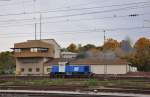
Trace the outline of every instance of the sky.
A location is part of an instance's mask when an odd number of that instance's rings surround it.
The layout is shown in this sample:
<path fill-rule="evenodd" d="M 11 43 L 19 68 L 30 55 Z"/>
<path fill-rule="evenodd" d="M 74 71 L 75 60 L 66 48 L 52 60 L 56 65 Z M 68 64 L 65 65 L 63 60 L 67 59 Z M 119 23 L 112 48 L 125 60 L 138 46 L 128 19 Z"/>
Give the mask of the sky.
<path fill-rule="evenodd" d="M 41 17 L 41 39 L 55 39 L 61 47 L 67 47 L 71 43 L 79 44 L 84 45 L 90 43 L 100 47 L 103 43 L 104 37 L 104 30 L 106 34 L 106 39 L 112 38 L 120 41 L 125 39 L 129 37 L 133 43 L 141 37 L 150 38 L 150 0 L 0 0 L 0 51 L 10 51 L 13 47 L 15 43 L 22 42 L 28 40 L 35 39 L 35 23 L 36 25 L 37 39 L 40 39 L 40 15 Z"/>

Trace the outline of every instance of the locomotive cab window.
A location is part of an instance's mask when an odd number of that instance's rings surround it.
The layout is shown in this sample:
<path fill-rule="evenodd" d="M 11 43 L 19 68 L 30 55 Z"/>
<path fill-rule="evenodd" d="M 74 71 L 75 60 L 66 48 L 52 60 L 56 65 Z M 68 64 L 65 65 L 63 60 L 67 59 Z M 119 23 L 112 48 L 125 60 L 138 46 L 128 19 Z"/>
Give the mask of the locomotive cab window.
<path fill-rule="evenodd" d="M 79 67 L 74 67 L 74 71 L 76 72 L 79 71 Z"/>

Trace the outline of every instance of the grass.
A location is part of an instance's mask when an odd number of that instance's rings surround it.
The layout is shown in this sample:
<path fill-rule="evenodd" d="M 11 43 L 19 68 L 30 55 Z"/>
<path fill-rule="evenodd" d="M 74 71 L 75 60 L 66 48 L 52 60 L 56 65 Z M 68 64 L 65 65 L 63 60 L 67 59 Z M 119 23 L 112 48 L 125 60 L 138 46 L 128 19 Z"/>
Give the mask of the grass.
<path fill-rule="evenodd" d="M 64 85 L 65 82 L 64 79 L 45 79 L 41 80 L 32 80 L 26 82 L 30 85 Z"/>
<path fill-rule="evenodd" d="M 63 79 L 59 78 L 61 79 L 49 79 L 33 80 L 21 80 L 15 79 L 17 80 L 0 81 L 0 85 L 6 85 L 4 86 L 11 85 L 30 85 L 41 86 L 54 85 L 58 86 L 65 85 L 70 85 L 85 86 L 94 87 L 98 86 L 102 86 L 106 87 L 110 86 L 114 87 L 113 86 L 131 87 L 144 88 L 150 88 L 150 83 L 149 81 L 139 80 L 127 80 L 129 79 L 123 80 L 103 80 L 91 79 L 85 80 L 87 79 L 80 80 L 82 79 L 77 80 L 79 79 Z"/>
<path fill-rule="evenodd" d="M 90 79 L 86 81 L 85 80 L 85 85 L 88 86 L 97 86 L 99 82 L 98 80 L 94 79 Z"/>

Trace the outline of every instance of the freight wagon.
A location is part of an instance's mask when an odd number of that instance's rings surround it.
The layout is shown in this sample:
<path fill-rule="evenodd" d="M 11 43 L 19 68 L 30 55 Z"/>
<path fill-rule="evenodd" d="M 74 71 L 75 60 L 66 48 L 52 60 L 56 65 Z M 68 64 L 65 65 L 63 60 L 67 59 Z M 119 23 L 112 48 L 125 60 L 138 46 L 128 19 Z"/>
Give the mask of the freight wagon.
<path fill-rule="evenodd" d="M 52 69 L 50 73 L 50 76 L 53 77 L 88 77 L 92 75 L 90 68 L 90 66 L 88 65 L 54 65 L 53 64 Z"/>

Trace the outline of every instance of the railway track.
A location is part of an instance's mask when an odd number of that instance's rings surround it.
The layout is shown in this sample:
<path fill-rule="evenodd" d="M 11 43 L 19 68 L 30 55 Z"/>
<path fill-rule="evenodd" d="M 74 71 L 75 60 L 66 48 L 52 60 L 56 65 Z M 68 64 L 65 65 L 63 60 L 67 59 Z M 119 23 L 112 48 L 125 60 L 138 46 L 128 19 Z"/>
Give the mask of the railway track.
<path fill-rule="evenodd" d="M 11 76 L 6 76 L 2 75 L 4 76 L 0 76 L 0 89 L 9 90 L 63 90 L 65 91 L 70 90 L 74 91 L 78 90 L 87 91 L 93 91 L 93 89 L 89 89 L 89 87 L 87 85 L 81 84 L 80 85 L 76 84 L 72 85 L 72 84 L 65 85 L 61 84 L 57 85 L 49 85 L 33 84 L 29 84 L 19 83 L 10 85 L 9 82 L 18 82 L 18 80 L 21 80 L 21 82 L 25 80 L 30 83 L 30 80 L 39 80 L 39 82 L 43 79 L 50 79 L 50 76 Z M 141 87 L 131 86 L 126 85 L 126 87 L 121 85 L 118 85 L 114 86 L 107 86 L 104 88 L 99 88 L 98 92 L 99 91 L 110 92 L 127 92 L 127 93 L 131 91 L 133 93 L 140 93 L 149 94 L 150 92 L 150 88 Z M 111 76 L 113 75 L 105 76 L 99 75 L 97 76 L 93 76 L 92 78 L 99 80 L 110 80 L 108 81 L 115 80 L 120 80 L 125 81 L 127 80 L 133 83 L 134 83 L 135 80 L 135 84 L 137 81 L 141 83 L 148 83 L 148 85 L 150 81 L 150 77 L 136 76 Z M 80 81 L 84 82 L 86 80 L 91 79 L 89 78 L 74 77 L 74 78 L 71 77 L 67 78 L 63 78 L 67 81 L 70 81 L 68 80 L 75 82 L 73 81 L 77 82 Z M 51 78 L 51 79 L 55 79 L 54 80 L 58 78 Z M 6 85 L 5 83 L 6 81 Z"/>
<path fill-rule="evenodd" d="M 86 79 L 90 79 L 105 80 L 122 80 L 129 79 L 127 80 L 132 79 L 130 80 L 134 79 L 137 80 L 135 79 L 140 80 L 141 79 L 142 80 L 146 80 L 150 81 L 150 76 L 128 76 L 124 75 L 126 76 L 122 75 L 115 76 L 113 75 L 106 75 L 108 76 L 104 75 L 97 75 L 90 77 L 82 76 L 70 77 L 72 76 L 66 77 L 67 76 L 59 77 L 59 76 L 54 78 L 52 77 L 47 76 L 49 75 L 45 76 L 18 76 L 10 75 L 12 76 L 8 75 L 10 76 L 6 75 L 0 75 L 0 81 L 7 80 L 17 80 L 15 79 L 24 80 L 36 80 L 47 79 L 51 79 L 49 78 L 54 79 L 61 78 L 68 79 L 72 79 L 77 80 L 75 79 L 79 80 L 82 79 L 80 80 L 84 79 L 82 80 Z"/>
<path fill-rule="evenodd" d="M 86 86 L 79 86 L 75 85 L 65 86 L 52 86 L 54 85 L 48 86 L 29 86 L 25 85 L 23 86 L 19 85 L 17 86 L 0 86 L 1 90 L 35 90 L 50 91 L 79 91 L 77 92 L 82 91 L 89 91 L 93 92 L 95 89 L 93 88 L 89 88 Z M 97 89 L 96 88 L 97 92 L 112 92 L 116 93 L 114 92 L 125 93 L 130 93 L 145 94 L 150 94 L 150 89 L 144 89 L 138 88 L 140 89 L 136 88 L 114 88 L 116 87 L 110 88 L 111 87 L 107 88 L 101 88 Z"/>

